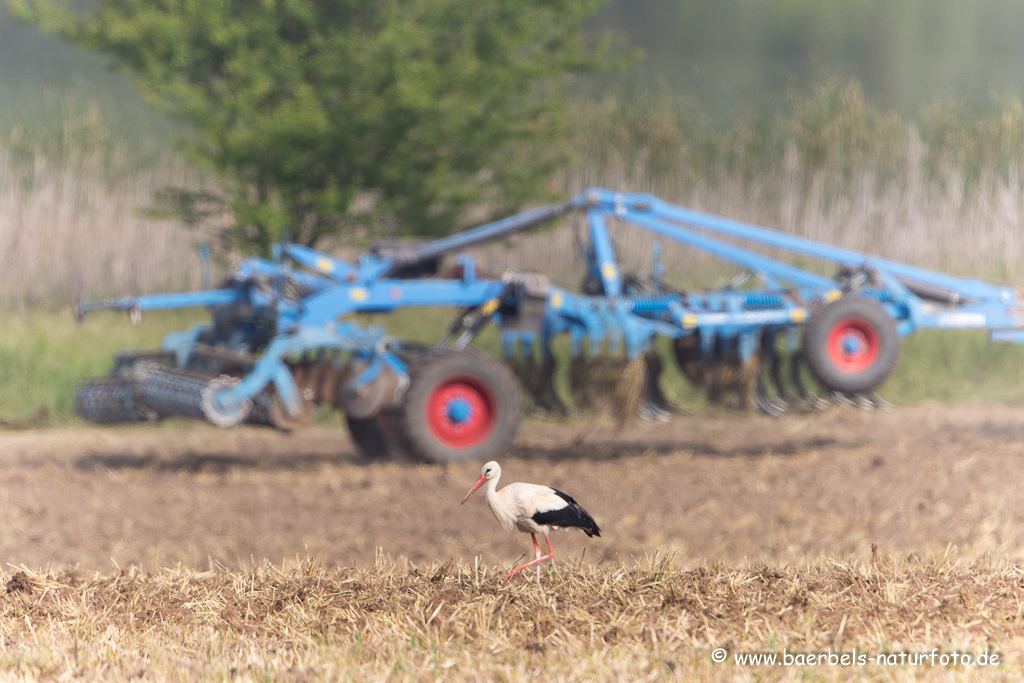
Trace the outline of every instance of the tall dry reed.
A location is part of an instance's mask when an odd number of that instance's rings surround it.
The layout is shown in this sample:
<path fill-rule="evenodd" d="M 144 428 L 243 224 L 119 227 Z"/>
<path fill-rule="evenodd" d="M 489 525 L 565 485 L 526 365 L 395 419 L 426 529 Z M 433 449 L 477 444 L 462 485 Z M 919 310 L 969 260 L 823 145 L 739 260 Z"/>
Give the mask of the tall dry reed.
<path fill-rule="evenodd" d="M 200 269 L 195 253 L 197 237 L 177 222 L 147 218 L 144 210 L 153 203 L 153 194 L 163 186 L 193 184 L 198 174 L 179 159 L 170 158 L 157 168 L 143 171 L 126 180 L 111 183 L 100 170 L 76 165 L 54 165 L 41 155 L 34 158 L 30 170 L 0 150 L 0 305 L 7 308 L 29 305 L 66 306 L 74 300 L 77 280 L 84 278 L 88 296 L 93 298 L 137 292 L 144 293 L 198 286 Z"/>
<path fill-rule="evenodd" d="M 551 186 L 556 195 L 570 196 L 595 185 L 627 192 L 651 192 L 671 202 L 838 245 L 960 275 L 1012 282 L 1021 277 L 1024 258 L 1024 172 L 1018 143 L 1024 139 L 1024 109 L 1019 102 L 1004 103 L 994 114 L 972 118 L 953 107 L 931 106 L 913 123 L 867 105 L 856 84 L 830 84 L 809 95 L 794 98 L 792 109 L 767 121 L 741 120 L 717 129 L 690 102 L 662 99 L 579 101 L 572 106 L 580 131 L 572 141 L 577 155 Z M 210 188 L 212 182 L 169 151 L 158 164 L 132 166 L 129 147 L 89 118 L 86 125 L 62 133 L 60 154 L 49 153 L 45 139 L 34 147 L 0 136 L 0 306 L 65 305 L 71 301 L 78 273 L 85 274 L 89 297 L 198 287 L 199 267 L 194 248 L 201 237 L 177 221 L 148 219 L 143 213 L 163 186 Z M 479 262 L 490 268 L 521 267 L 546 272 L 565 285 L 576 285 L 581 274 L 576 256 L 587 225 L 576 216 L 550 227 L 474 250 Z M 661 238 L 670 283 L 688 287 L 713 287 L 732 273 L 711 257 Z M 612 224 L 619 260 L 642 272 L 650 271 L 653 237 L 636 227 Z M 337 243 L 329 250 L 352 258 L 366 245 Z"/>

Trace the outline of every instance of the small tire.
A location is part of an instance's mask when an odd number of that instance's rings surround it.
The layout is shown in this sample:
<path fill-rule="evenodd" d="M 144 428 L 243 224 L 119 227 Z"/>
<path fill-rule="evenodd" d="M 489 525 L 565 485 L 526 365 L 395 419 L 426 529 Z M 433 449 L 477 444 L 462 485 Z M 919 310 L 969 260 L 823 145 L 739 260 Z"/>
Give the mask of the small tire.
<path fill-rule="evenodd" d="M 411 459 L 397 433 L 397 408 L 385 408 L 376 414 L 363 417 L 355 417 L 343 410 L 350 436 L 359 453 L 370 460 L 384 461 L 407 462 Z M 430 352 L 430 347 L 416 342 L 405 342 L 397 355 L 408 365 L 417 359 Z M 334 407 L 342 409 L 339 401 Z"/>
<path fill-rule="evenodd" d="M 403 448 L 392 425 L 394 418 L 393 411 L 382 411 L 381 413 L 365 418 L 357 418 L 347 415 L 345 416 L 350 436 L 360 454 L 371 460 L 380 461 L 403 460 Z"/>
<path fill-rule="evenodd" d="M 404 401 L 397 411 L 398 432 L 406 449 L 415 459 L 431 463 L 455 461 L 484 461 L 496 458 L 511 446 L 522 418 L 523 408 L 517 381 L 504 364 L 475 349 L 429 351 L 414 359 L 410 365 L 410 385 Z"/>
<path fill-rule="evenodd" d="M 897 363 L 900 351 L 900 339 L 895 322 L 880 303 L 868 298 L 847 295 L 826 305 L 813 312 L 804 332 L 803 349 L 807 365 L 817 381 L 827 390 L 855 394 L 873 390 L 888 378 Z"/>

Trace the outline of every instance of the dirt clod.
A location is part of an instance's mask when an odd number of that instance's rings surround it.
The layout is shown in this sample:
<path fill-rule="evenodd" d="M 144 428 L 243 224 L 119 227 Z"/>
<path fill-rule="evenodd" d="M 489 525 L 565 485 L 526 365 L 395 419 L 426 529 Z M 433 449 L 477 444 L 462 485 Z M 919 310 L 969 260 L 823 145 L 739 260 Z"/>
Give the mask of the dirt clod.
<path fill-rule="evenodd" d="M 18 571 L 6 582 L 6 594 L 22 594 L 31 595 L 34 590 L 33 583 L 26 573 L 22 571 Z"/>

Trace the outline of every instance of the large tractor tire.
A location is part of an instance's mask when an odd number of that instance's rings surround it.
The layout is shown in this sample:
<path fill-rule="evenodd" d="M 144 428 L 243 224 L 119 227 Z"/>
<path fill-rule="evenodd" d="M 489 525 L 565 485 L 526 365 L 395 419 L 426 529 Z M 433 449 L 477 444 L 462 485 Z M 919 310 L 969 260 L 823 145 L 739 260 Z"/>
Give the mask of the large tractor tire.
<path fill-rule="evenodd" d="M 900 339 L 895 322 L 878 302 L 863 297 L 846 295 L 814 311 L 804 331 L 803 349 L 808 368 L 821 385 L 831 391 L 856 394 L 873 390 L 888 378 L 895 366 L 900 353 Z"/>
<path fill-rule="evenodd" d="M 517 381 L 504 364 L 475 349 L 429 351 L 410 362 L 410 385 L 402 404 L 397 410 L 398 432 L 407 451 L 415 459 L 432 463 L 452 461 L 484 461 L 497 458 L 511 446 L 522 417 L 523 408 Z"/>

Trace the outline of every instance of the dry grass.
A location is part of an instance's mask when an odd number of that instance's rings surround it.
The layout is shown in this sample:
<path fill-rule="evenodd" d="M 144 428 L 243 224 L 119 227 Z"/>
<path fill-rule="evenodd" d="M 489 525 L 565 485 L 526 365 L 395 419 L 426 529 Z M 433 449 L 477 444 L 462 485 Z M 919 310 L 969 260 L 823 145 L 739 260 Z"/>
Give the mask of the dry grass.
<path fill-rule="evenodd" d="M 0 291 L 0 305 L 6 307 L 32 305 L 66 306 L 74 301 L 76 281 L 83 276 L 91 298 L 140 292 L 145 293 L 199 287 L 200 270 L 195 248 L 198 237 L 174 221 L 155 221 L 144 216 L 144 210 L 153 203 L 153 193 L 164 186 L 199 183 L 199 175 L 180 160 L 170 158 L 157 169 L 143 171 L 127 180 L 111 181 L 99 169 L 75 164 L 55 165 L 39 155 L 29 171 L 6 156 L 0 146 L 0 271 L 5 285 Z"/>
<path fill-rule="evenodd" d="M 744 178 L 740 174 L 693 183 L 680 176 L 651 177 L 642 170 L 613 165 L 591 174 L 580 168 L 561 182 L 567 197 L 593 185 L 631 192 L 649 192 L 675 204 L 783 231 L 820 242 L 874 254 L 955 275 L 1014 281 L 1022 278 L 1020 264 L 1024 262 L 1024 185 L 1015 177 L 1008 178 L 996 173 L 985 174 L 970 193 L 947 189 L 964 184 L 955 167 L 946 168 L 947 181 L 929 181 L 918 167 L 904 179 L 884 182 L 869 170 L 858 180 L 855 193 L 837 198 L 829 194 L 839 181 L 832 169 L 802 169 L 793 154 L 777 177 Z M 722 269 L 720 260 L 626 223 L 610 223 L 619 261 L 644 274 L 650 274 L 653 242 L 661 242 L 667 280 L 677 285 L 709 287 L 735 269 Z M 566 270 L 566 263 L 576 263 L 580 240 L 588 241 L 584 223 L 580 219 L 574 224 L 565 223 L 550 231 L 523 235 L 475 250 L 479 261 L 492 266 L 512 265 L 558 275 L 575 289 L 583 269 Z M 779 258 L 793 260 L 788 254 Z"/>
<path fill-rule="evenodd" d="M 551 185 L 556 195 L 568 197 L 594 185 L 630 192 L 652 192 L 671 202 L 835 244 L 961 275 L 1003 280 L 1020 279 L 1024 252 L 1024 165 L 1015 151 L 1024 135 L 1024 105 L 1007 102 L 997 115 L 981 119 L 958 114 L 956 107 L 934 107 L 913 123 L 867 105 L 855 85 L 839 85 L 796 100 L 793 111 L 776 113 L 775 133 L 740 121 L 722 131 L 697 122 L 699 115 L 676 101 L 575 102 L 572 109 L 581 131 L 571 142 L 579 155 Z M 85 273 L 91 296 L 192 288 L 200 284 L 194 243 L 201 237 L 173 221 L 154 222 L 141 215 L 164 186 L 211 190 L 212 182 L 166 149 L 157 161 L 133 159 L 131 147 L 92 110 L 81 116 L 70 115 L 59 135 L 38 133 L 39 140 L 0 137 L 0 263 L 5 278 L 0 305 L 68 304 L 77 273 Z M 480 262 L 494 268 L 509 266 L 536 269 L 575 285 L 579 277 L 577 231 L 586 230 L 583 220 L 573 220 L 475 250 Z M 727 274 L 713 258 L 663 239 L 669 281 L 684 286 L 710 287 Z M 620 260 L 644 272 L 650 268 L 652 235 L 635 227 L 612 225 Z M 347 241 L 326 248 L 352 258 L 366 246 Z"/>
<path fill-rule="evenodd" d="M 916 680 L 976 679 L 980 671 L 1007 679 L 1020 676 L 1024 570 L 992 561 L 961 565 L 945 557 L 924 564 L 877 560 L 865 566 L 830 560 L 803 567 L 676 567 L 669 555 L 610 570 L 561 565 L 545 574 L 541 584 L 518 580 L 505 585 L 501 570 L 469 562 L 406 566 L 381 558 L 367 569 L 325 567 L 308 560 L 288 566 L 263 565 L 246 573 L 168 569 L 148 575 L 131 568 L 109 575 L 15 568 L 0 577 L 7 590 L 0 600 L 0 669 L 19 678 L 65 680 L 407 680 L 651 680 L 669 678 L 700 680 L 847 680 L 852 677 Z M 910 652 L 998 652 L 1001 665 L 983 670 L 949 666 L 743 667 L 731 661 L 716 665 L 709 656 L 717 646 L 734 652 L 810 653 L 853 650 L 868 654 Z"/>
<path fill-rule="evenodd" d="M 482 501 L 458 504 L 480 469 L 476 462 L 414 467 L 362 461 L 338 431 L 319 427 L 292 436 L 266 430 L 139 426 L 7 433 L 0 440 L 0 557 L 11 563 L 0 577 L 0 680 L 124 680 L 135 674 L 144 680 L 724 680 L 1020 680 L 1024 649 L 1024 510 L 1012 472 L 1019 470 L 1024 414 L 1010 407 L 923 407 L 881 414 L 836 410 L 778 420 L 723 415 L 682 418 L 672 425 L 630 425 L 618 433 L 611 420 L 557 424 L 529 420 L 503 465 L 510 481 L 545 482 L 572 493 L 602 524 L 601 539 L 559 533 L 540 588 L 523 575 L 506 587 L 502 576 L 531 550 L 527 536 L 502 534 Z M 984 668 L 897 665 L 743 667 L 709 661 L 716 646 L 734 653 L 919 653 L 997 652 L 1002 664 Z"/>

